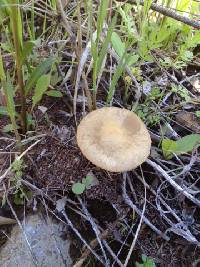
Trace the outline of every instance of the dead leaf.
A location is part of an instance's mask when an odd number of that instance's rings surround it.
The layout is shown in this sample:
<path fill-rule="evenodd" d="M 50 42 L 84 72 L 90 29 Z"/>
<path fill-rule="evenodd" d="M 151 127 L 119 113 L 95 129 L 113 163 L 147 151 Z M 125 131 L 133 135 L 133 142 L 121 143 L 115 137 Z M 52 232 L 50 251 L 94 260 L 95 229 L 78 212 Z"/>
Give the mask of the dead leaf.
<path fill-rule="evenodd" d="M 178 112 L 176 116 L 176 121 L 181 125 L 186 127 L 190 129 L 195 133 L 200 133 L 200 119 L 195 116 L 192 112 L 182 111 L 180 112 Z"/>
<path fill-rule="evenodd" d="M 99 181 L 92 171 L 89 171 L 86 176 L 87 178 L 87 176 L 91 176 L 93 179 L 90 185 L 90 187 L 94 186 L 98 186 L 99 185 Z"/>
<path fill-rule="evenodd" d="M 66 204 L 66 197 L 64 197 L 62 198 L 57 200 L 56 203 L 56 209 L 58 212 L 62 212 L 65 208 Z"/>
<path fill-rule="evenodd" d="M 0 216 L 0 225 L 2 225 L 15 224 L 16 222 L 17 221 L 13 219 Z"/>
<path fill-rule="evenodd" d="M 196 92 L 200 93 L 200 76 L 196 77 L 194 77 L 196 78 L 191 81 L 191 82 Z"/>

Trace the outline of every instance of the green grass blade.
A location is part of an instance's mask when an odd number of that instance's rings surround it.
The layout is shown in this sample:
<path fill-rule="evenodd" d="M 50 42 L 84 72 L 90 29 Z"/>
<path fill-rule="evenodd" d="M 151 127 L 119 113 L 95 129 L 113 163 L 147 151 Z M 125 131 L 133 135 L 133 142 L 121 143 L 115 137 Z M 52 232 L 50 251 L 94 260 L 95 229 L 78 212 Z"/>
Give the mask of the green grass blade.
<path fill-rule="evenodd" d="M 42 75 L 38 80 L 36 84 L 36 86 L 33 97 L 32 98 L 32 111 L 33 109 L 37 103 L 41 101 L 42 97 L 47 90 L 50 83 L 50 76 L 51 78 L 50 74 L 46 75 Z"/>
<path fill-rule="evenodd" d="M 101 0 L 100 6 L 98 10 L 97 29 L 97 35 L 96 40 L 95 42 L 92 38 L 91 41 L 91 51 L 93 59 L 93 90 L 95 95 L 97 90 L 96 86 L 98 71 L 97 72 L 98 66 L 97 68 L 98 63 L 98 59 L 99 55 L 98 54 L 98 50 L 99 42 L 103 27 L 103 24 L 107 14 L 108 4 L 109 6 L 109 1 L 105 0 Z M 92 12 L 90 8 L 90 13 Z M 90 15 L 91 17 L 91 14 Z M 91 26 L 92 28 L 92 25 Z M 91 35 L 92 37 L 92 34 Z"/>
<path fill-rule="evenodd" d="M 125 51 L 125 43 L 123 42 L 122 41 L 119 35 L 115 32 L 113 32 L 112 35 L 111 39 L 112 45 L 112 46 L 117 54 L 120 58 L 122 57 Z"/>
<path fill-rule="evenodd" d="M 108 47 L 111 40 L 111 38 L 114 28 L 116 24 L 117 18 L 117 16 L 115 16 L 112 20 L 111 25 L 109 27 L 106 38 L 105 39 L 101 50 L 99 54 L 99 56 L 97 62 L 97 74 L 99 73 L 102 65 L 102 63 L 107 53 Z"/>
<path fill-rule="evenodd" d="M 0 3 L 0 24 L 1 24 L 4 18 L 10 15 L 10 8 L 8 3 L 7 0 L 1 0 Z"/>
<path fill-rule="evenodd" d="M 26 96 L 28 95 L 30 91 L 35 85 L 40 77 L 44 74 L 48 72 L 51 68 L 51 67 L 55 60 L 54 58 L 49 58 L 47 59 L 34 69 L 32 73 L 25 86 L 25 92 Z"/>
<path fill-rule="evenodd" d="M 11 119 L 12 125 L 14 120 L 15 122 L 15 111 L 14 94 L 14 90 L 13 86 L 11 82 L 10 76 L 7 73 L 7 80 L 6 87 L 4 93 L 6 97 L 7 111 Z"/>
<path fill-rule="evenodd" d="M 23 23 L 22 21 L 20 9 L 18 7 L 18 14 L 17 12 L 18 17 L 17 20 L 18 34 L 19 41 L 21 49 L 22 49 L 23 45 Z"/>
<path fill-rule="evenodd" d="M 97 27 L 97 35 L 96 44 L 98 44 L 102 30 L 103 26 L 103 23 L 107 15 L 108 8 L 109 2 L 108 0 L 101 0 L 100 7 L 98 12 Z"/>
<path fill-rule="evenodd" d="M 111 84 L 109 88 L 107 99 L 107 104 L 111 105 L 112 104 L 112 100 L 115 92 L 116 85 L 119 79 L 122 74 L 122 72 L 123 72 L 128 58 L 127 55 L 124 55 L 120 60 L 114 74 L 112 78 Z"/>
<path fill-rule="evenodd" d="M 36 42 L 32 41 L 28 41 L 24 43 L 24 46 L 22 50 L 21 61 L 21 63 L 22 65 L 27 58 L 32 52 L 34 47 L 36 44 Z"/>
<path fill-rule="evenodd" d="M 8 82 L 4 83 L 4 88 L 3 86 L 4 93 L 6 100 L 6 105 L 7 112 L 10 118 L 12 125 L 12 130 L 14 131 L 18 144 L 20 141 L 20 137 L 18 131 L 18 126 L 16 122 L 16 113 L 15 109 L 14 94 L 14 89 L 12 84 L 11 81 L 9 74 L 7 74 L 7 81 Z"/>
<path fill-rule="evenodd" d="M 32 1 L 31 14 L 31 28 L 30 26 L 31 30 L 32 39 L 35 40 L 35 32 L 34 21 L 35 17 L 34 6 L 34 0 Z"/>
<path fill-rule="evenodd" d="M 2 82 L 2 83 L 6 81 L 6 78 L 4 70 L 2 57 L 1 54 L 1 49 L 0 51 L 0 79 Z"/>

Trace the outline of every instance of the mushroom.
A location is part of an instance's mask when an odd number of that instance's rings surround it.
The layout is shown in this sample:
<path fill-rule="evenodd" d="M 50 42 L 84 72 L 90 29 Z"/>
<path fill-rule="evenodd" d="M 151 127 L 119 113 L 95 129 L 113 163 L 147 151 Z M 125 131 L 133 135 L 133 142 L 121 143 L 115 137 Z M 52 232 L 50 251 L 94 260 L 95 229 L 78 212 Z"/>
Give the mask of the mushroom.
<path fill-rule="evenodd" d="M 104 107 L 91 112 L 82 119 L 77 130 L 77 143 L 84 156 L 95 165 L 108 171 L 115 172 L 125 172 L 134 169 L 146 160 L 150 153 L 151 141 L 150 136 L 146 127 L 140 118 L 134 113 L 128 110 L 115 107 Z"/>

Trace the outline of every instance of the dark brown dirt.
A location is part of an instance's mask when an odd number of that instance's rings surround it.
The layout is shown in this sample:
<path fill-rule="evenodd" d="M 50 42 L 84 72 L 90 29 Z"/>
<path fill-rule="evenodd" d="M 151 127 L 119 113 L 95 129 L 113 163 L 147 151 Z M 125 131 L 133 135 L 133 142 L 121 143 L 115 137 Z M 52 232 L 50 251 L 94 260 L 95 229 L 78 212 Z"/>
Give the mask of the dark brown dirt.
<path fill-rule="evenodd" d="M 29 166 L 27 172 L 40 187 L 45 188 L 49 190 L 57 188 L 66 191 L 71 191 L 71 185 L 75 182 L 81 181 L 88 173 L 92 171 L 94 175 L 95 175 L 99 182 L 99 186 L 92 190 L 92 195 L 88 189 L 87 196 L 88 198 L 107 199 L 116 201 L 118 197 L 117 188 L 117 182 L 121 175 L 114 174 L 109 176 L 107 173 L 100 170 L 85 159 L 81 153 L 77 146 L 73 145 L 74 140 L 71 141 L 71 144 L 67 144 L 63 143 L 55 138 L 51 136 L 46 136 L 43 141 L 38 144 L 29 154 L 29 159 L 28 164 Z M 34 164 L 30 165 L 32 161 Z"/>

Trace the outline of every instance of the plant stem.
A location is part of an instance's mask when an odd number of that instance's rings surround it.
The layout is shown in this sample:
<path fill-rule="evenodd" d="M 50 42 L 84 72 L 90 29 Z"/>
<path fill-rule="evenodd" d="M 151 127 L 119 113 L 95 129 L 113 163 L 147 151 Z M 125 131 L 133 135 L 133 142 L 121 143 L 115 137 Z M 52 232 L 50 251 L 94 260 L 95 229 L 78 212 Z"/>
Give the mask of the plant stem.
<path fill-rule="evenodd" d="M 18 131 L 16 122 L 15 117 L 15 107 L 14 103 L 13 96 L 9 94 L 8 88 L 8 84 L 7 82 L 5 73 L 3 64 L 3 60 L 1 54 L 1 49 L 0 52 L 0 79 L 2 87 L 4 94 L 5 100 L 5 104 L 7 107 L 8 113 L 10 117 L 11 122 L 15 135 L 17 143 L 21 151 L 21 138 Z"/>
<path fill-rule="evenodd" d="M 21 112 L 20 116 L 22 133 L 25 134 L 27 129 L 26 118 L 26 101 L 24 89 L 23 74 L 22 70 L 22 66 L 20 58 L 21 53 L 21 49 L 19 37 L 18 20 L 18 16 L 20 16 L 19 11 L 17 6 L 17 2 L 16 0 L 12 0 L 11 12 L 11 16 L 12 28 L 13 38 L 15 50 L 16 67 L 18 84 L 19 88 L 20 99 L 21 105 Z"/>

